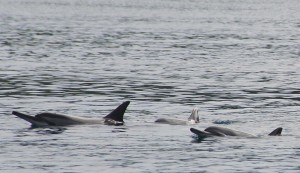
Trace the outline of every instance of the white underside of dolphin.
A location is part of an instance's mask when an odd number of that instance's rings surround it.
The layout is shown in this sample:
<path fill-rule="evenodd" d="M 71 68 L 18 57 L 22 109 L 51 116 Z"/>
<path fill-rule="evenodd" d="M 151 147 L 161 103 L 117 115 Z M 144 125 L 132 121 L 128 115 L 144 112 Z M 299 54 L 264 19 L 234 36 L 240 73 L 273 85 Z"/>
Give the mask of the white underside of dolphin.
<path fill-rule="evenodd" d="M 189 118 L 188 119 L 188 120 L 173 119 L 169 118 L 160 118 L 155 121 L 155 123 L 167 124 L 174 125 L 187 125 L 199 123 L 199 121 L 198 108 L 195 107 L 192 111 L 192 112 Z"/>
<path fill-rule="evenodd" d="M 130 101 L 125 101 L 127 102 L 124 102 L 111 112 L 111 113 L 104 117 L 100 119 L 82 118 L 71 116 L 52 113 L 41 113 L 34 116 L 27 115 L 13 110 L 12 114 L 13 114 L 31 123 L 33 127 L 50 126 L 65 126 L 69 125 L 88 124 L 96 124 L 117 125 L 122 125 L 124 124 L 123 117 L 125 112 L 127 108 L 130 103 Z"/>
<path fill-rule="evenodd" d="M 243 132 L 222 127 L 221 127 L 212 126 L 207 128 L 203 131 L 194 128 L 190 128 L 190 131 L 195 134 L 199 136 L 197 137 L 202 137 L 219 136 L 223 137 L 227 136 L 231 136 L 248 137 L 257 137 L 254 135 Z M 282 128 L 280 127 L 274 130 L 269 134 L 267 135 L 272 136 L 280 136 L 282 131 Z"/>

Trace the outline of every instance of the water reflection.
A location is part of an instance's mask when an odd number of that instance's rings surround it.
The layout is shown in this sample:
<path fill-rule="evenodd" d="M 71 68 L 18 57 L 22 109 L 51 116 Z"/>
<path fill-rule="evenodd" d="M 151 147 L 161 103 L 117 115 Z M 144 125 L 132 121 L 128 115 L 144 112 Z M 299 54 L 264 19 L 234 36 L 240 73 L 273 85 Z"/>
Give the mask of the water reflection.
<path fill-rule="evenodd" d="M 218 137 L 201 136 L 197 135 L 192 135 L 192 137 L 191 135 L 192 139 L 191 143 L 202 143 L 206 145 L 206 147 L 210 145 L 211 144 L 215 143 L 219 143 L 220 141 L 220 139 L 218 139 Z M 201 150 L 204 151 L 207 149 L 203 148 L 199 147 L 201 148 L 197 148 L 197 150 Z"/>
<path fill-rule="evenodd" d="M 114 133 L 127 132 L 128 128 L 122 127 L 118 128 L 115 128 L 111 131 Z"/>
<path fill-rule="evenodd" d="M 31 127 L 30 129 L 37 133 L 38 134 L 45 134 L 43 135 L 52 134 L 60 134 L 66 131 L 67 129 L 68 128 L 57 127 L 53 127 L 41 128 Z"/>
<path fill-rule="evenodd" d="M 193 140 L 192 139 L 191 143 L 201 143 L 207 139 L 208 137 L 201 136 L 195 135 L 192 136 Z"/>
<path fill-rule="evenodd" d="M 37 127 L 31 126 L 30 128 L 22 129 L 18 130 L 17 133 L 18 133 L 17 135 L 18 137 L 27 136 L 30 134 L 28 133 L 32 134 L 32 132 L 38 134 L 44 135 L 55 134 L 61 134 L 67 130 L 67 128 L 59 127 L 46 127 L 40 128 L 42 127 Z"/>

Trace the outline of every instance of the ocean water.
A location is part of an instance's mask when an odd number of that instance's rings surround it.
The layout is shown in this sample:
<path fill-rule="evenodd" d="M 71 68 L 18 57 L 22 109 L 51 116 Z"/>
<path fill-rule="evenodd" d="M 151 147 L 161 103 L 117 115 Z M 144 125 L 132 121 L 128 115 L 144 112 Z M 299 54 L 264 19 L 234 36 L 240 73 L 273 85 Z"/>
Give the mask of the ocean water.
<path fill-rule="evenodd" d="M 299 0 L 248 0 L 244 1 L 228 0 L 199 1 L 195 0 L 106 0 L 0 0 L 0 149 L 0 172 L 79 172 L 165 172 L 231 172 L 300 172 L 300 130 L 299 123 L 300 101 L 300 23 Z M 45 111 L 91 118 L 103 117 L 125 100 L 131 101 L 124 118 L 125 126 L 84 125 L 64 127 L 30 128 L 30 124 L 12 115 L 11 111 L 15 110 L 33 115 Z M 257 138 L 215 137 L 198 140 L 188 129 L 192 127 L 202 130 L 211 125 L 230 128 L 257 135 Z M 200 124 L 188 126 L 154 124 L 155 119 L 164 117 L 187 119 L 194 107 L 199 107 Z M 278 127 L 283 127 L 282 136 L 272 137 L 265 135 Z"/>

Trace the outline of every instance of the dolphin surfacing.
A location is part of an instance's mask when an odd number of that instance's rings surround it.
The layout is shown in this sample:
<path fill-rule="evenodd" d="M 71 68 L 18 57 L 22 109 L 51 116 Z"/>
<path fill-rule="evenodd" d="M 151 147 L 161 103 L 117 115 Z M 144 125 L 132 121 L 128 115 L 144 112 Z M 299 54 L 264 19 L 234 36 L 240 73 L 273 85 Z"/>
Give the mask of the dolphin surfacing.
<path fill-rule="evenodd" d="M 130 103 L 130 101 L 125 101 L 110 113 L 101 119 L 82 118 L 71 116 L 53 113 L 49 113 L 47 112 L 38 114 L 34 116 L 27 115 L 13 110 L 12 114 L 31 123 L 32 127 L 53 126 L 65 126 L 69 125 L 90 124 L 97 124 L 114 125 L 116 126 L 125 124 L 124 123 L 123 118 L 125 112 L 127 108 Z"/>
<path fill-rule="evenodd" d="M 197 137 L 202 137 L 219 136 L 223 137 L 227 136 L 231 136 L 248 137 L 257 137 L 255 136 L 244 132 L 236 131 L 238 130 L 233 130 L 228 128 L 212 126 L 207 128 L 203 131 L 194 128 L 190 128 L 190 131 L 195 134 L 199 136 Z M 282 128 L 280 127 L 278 128 L 277 128 L 267 135 L 272 136 L 280 136 L 282 131 Z"/>
<path fill-rule="evenodd" d="M 185 120 L 176 119 L 166 118 L 160 118 L 155 121 L 155 123 L 167 124 L 174 125 L 186 125 L 199 123 L 199 121 L 198 108 L 195 107 L 192 111 L 191 115 L 190 116 L 187 121 Z"/>

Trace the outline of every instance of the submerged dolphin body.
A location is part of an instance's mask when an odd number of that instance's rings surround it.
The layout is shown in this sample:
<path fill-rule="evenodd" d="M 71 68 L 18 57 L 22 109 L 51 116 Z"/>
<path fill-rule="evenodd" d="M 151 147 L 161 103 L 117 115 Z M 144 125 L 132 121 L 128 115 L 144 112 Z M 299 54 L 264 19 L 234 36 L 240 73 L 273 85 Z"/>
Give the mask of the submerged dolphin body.
<path fill-rule="evenodd" d="M 202 137 L 219 136 L 223 137 L 228 136 L 232 136 L 249 137 L 254 137 L 256 136 L 247 133 L 222 127 L 220 127 L 212 126 L 207 128 L 203 131 L 194 128 L 190 128 L 190 131 L 195 134 L 199 136 L 197 137 Z M 282 131 L 282 128 L 280 127 L 272 131 L 269 135 L 270 136 L 280 136 Z"/>
<path fill-rule="evenodd" d="M 125 101 L 110 113 L 106 116 L 101 119 L 93 119 L 87 118 L 89 119 L 64 115 L 52 113 L 41 113 L 34 116 L 27 115 L 16 111 L 14 111 L 11 113 L 31 123 L 32 127 L 51 126 L 65 126 L 69 125 L 86 124 L 99 124 L 114 125 L 119 126 L 117 125 L 122 125 L 124 124 L 123 117 L 125 112 L 127 108 L 130 103 L 130 101 Z"/>
<path fill-rule="evenodd" d="M 183 125 L 199 123 L 199 121 L 198 108 L 194 108 L 192 111 L 192 112 L 189 118 L 188 117 L 188 121 L 184 120 L 175 119 L 165 118 L 160 118 L 155 121 L 157 123 L 165 124 L 176 125 Z"/>

